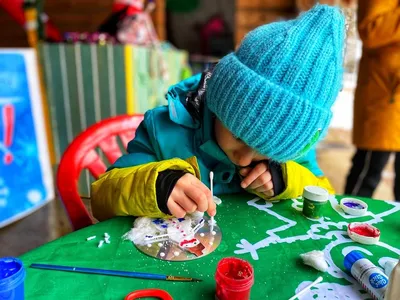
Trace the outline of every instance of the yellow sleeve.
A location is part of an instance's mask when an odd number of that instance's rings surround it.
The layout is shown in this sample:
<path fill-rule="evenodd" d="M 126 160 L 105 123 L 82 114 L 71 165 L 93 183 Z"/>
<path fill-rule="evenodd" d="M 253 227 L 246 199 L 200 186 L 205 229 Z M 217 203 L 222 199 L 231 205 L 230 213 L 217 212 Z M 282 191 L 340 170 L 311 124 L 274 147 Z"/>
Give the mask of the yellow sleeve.
<path fill-rule="evenodd" d="M 109 171 L 104 174 L 96 181 L 91 185 L 91 203 L 93 215 L 95 218 L 101 221 L 117 216 L 136 216 L 159 217 L 168 217 L 160 211 L 157 204 L 156 189 L 156 182 L 158 173 L 168 169 L 184 171 L 194 175 L 200 179 L 200 174 L 196 158 L 193 157 L 186 160 L 178 159 L 163 160 L 158 162 L 153 162 L 137 166 L 122 168 L 116 168 Z"/>
<path fill-rule="evenodd" d="M 358 17 L 358 29 L 360 37 L 363 42 L 363 46 L 370 49 L 386 46 L 393 43 L 398 43 L 400 40 L 400 8 L 398 0 L 363 0 L 359 2 Z"/>
<path fill-rule="evenodd" d="M 335 194 L 335 192 L 329 181 L 326 177 L 318 177 L 314 175 L 311 171 L 299 164 L 292 161 L 290 161 L 281 165 L 282 169 L 283 178 L 286 186 L 285 190 L 280 194 L 271 198 L 268 198 L 263 194 L 255 192 L 253 193 L 261 198 L 270 201 L 288 199 L 296 198 L 302 195 L 304 187 L 309 185 L 318 186 L 325 188 L 330 194 Z"/>

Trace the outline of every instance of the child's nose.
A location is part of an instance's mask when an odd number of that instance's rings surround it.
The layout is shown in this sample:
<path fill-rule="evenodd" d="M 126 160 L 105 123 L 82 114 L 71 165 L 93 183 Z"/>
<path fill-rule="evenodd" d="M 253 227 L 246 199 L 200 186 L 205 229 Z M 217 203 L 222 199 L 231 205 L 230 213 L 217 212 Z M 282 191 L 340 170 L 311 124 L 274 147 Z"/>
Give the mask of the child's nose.
<path fill-rule="evenodd" d="M 236 158 L 237 165 L 241 167 L 245 167 L 249 166 L 252 162 L 253 158 L 253 156 L 249 154 L 239 154 Z"/>

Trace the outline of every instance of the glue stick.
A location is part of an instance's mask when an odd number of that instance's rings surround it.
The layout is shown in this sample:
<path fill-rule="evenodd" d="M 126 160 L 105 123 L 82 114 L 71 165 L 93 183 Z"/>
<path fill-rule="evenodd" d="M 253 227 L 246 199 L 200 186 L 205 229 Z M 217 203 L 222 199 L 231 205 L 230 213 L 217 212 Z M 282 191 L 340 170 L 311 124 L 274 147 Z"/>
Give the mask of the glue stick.
<path fill-rule="evenodd" d="M 348 254 L 347 254 L 344 260 L 344 264 L 346 269 L 351 272 L 352 275 L 372 297 L 373 299 L 378 300 L 382 300 L 385 298 L 385 294 L 387 287 L 389 281 L 387 276 L 383 273 L 381 269 L 376 266 L 370 261 L 364 257 L 362 253 L 358 251 L 352 251 Z"/>

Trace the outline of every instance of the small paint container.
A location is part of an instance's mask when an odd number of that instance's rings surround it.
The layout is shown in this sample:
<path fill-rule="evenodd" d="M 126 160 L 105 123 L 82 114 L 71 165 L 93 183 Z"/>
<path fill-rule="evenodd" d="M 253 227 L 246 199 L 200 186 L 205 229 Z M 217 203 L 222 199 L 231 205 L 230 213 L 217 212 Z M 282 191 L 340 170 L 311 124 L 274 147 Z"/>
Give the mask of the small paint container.
<path fill-rule="evenodd" d="M 328 201 L 329 195 L 328 191 L 326 189 L 316 186 L 305 186 L 303 192 L 303 215 L 308 218 L 313 219 L 318 219 L 322 217 L 324 213 L 324 209 Z"/>
<path fill-rule="evenodd" d="M 347 231 L 350 238 L 354 241 L 363 244 L 369 245 L 373 245 L 378 243 L 380 238 L 380 230 L 373 226 L 368 224 L 353 222 L 355 223 L 351 223 L 348 225 L 348 229 Z"/>
<path fill-rule="evenodd" d="M 0 258 L 0 299 L 7 299 L 20 300 L 24 299 L 24 288 L 25 270 L 22 263 L 19 259 L 11 257 Z"/>
<path fill-rule="evenodd" d="M 364 202 L 358 199 L 352 198 L 343 198 L 340 202 L 340 206 L 344 212 L 350 215 L 355 216 L 361 216 L 365 215 L 368 209 L 368 205 Z"/>
<path fill-rule="evenodd" d="M 216 292 L 215 299 L 220 300 L 246 300 L 250 299 L 250 294 L 251 288 L 254 283 L 254 272 L 253 268 L 250 263 L 244 260 L 232 257 L 228 257 L 223 259 L 218 263 L 215 276 L 216 284 Z"/>

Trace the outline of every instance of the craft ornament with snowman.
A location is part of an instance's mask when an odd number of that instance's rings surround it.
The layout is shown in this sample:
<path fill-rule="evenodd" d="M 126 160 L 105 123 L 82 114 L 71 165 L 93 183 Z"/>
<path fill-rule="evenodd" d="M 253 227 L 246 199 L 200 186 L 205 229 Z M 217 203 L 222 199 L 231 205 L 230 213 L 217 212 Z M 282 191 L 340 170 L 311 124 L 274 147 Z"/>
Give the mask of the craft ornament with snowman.
<path fill-rule="evenodd" d="M 222 238 L 221 231 L 213 217 L 211 219 L 202 212 L 197 211 L 182 218 L 172 218 L 166 219 L 156 218 L 140 217 L 135 220 L 133 228 L 123 236 L 124 239 L 132 241 L 138 249 L 148 255 L 162 260 L 175 261 L 183 261 L 196 259 L 204 256 L 214 251 L 220 243 Z M 211 191 L 213 191 L 213 184 L 211 179 Z"/>

